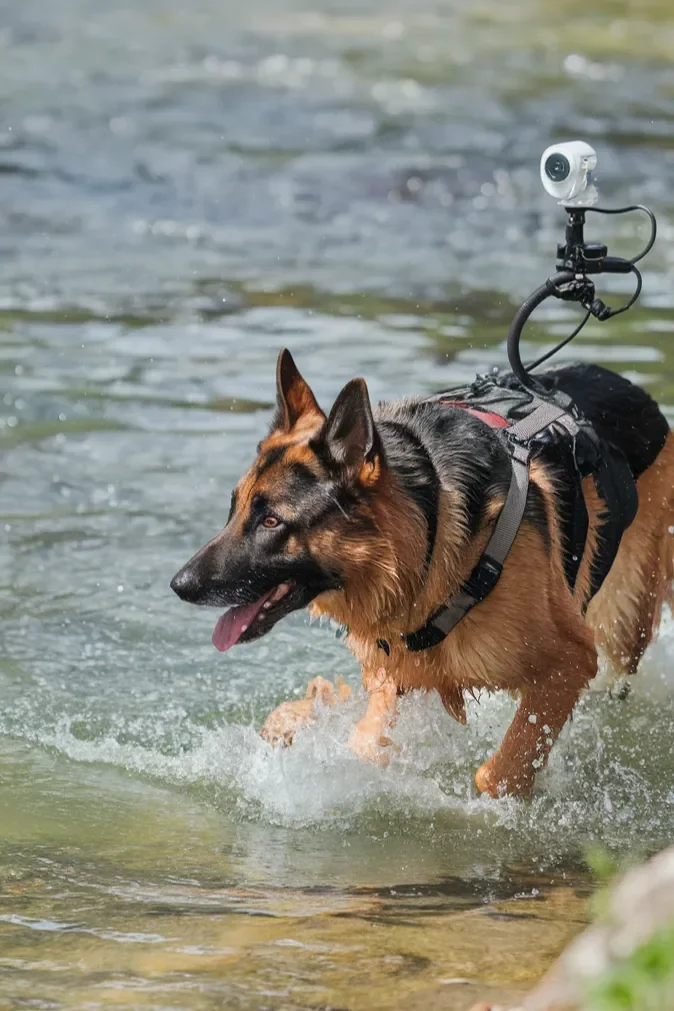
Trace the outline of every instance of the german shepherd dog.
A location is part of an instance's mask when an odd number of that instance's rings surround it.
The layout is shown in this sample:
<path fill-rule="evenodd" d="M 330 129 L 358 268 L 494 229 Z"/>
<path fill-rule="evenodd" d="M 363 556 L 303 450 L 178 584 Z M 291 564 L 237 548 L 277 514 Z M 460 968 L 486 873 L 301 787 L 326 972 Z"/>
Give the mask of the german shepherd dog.
<path fill-rule="evenodd" d="M 437 691 L 449 715 L 465 723 L 464 694 L 501 689 L 517 695 L 520 705 L 499 749 L 476 773 L 477 788 L 493 796 L 527 794 L 583 690 L 595 676 L 600 648 L 616 672 L 633 674 L 657 627 L 674 578 L 674 439 L 657 405 L 646 393 L 616 374 L 589 364 L 544 371 L 574 401 L 601 437 L 623 452 L 637 481 L 639 508 L 602 587 L 589 603 L 592 564 L 601 536 L 603 504 L 590 477 L 582 482 L 590 526 L 573 591 L 564 577 L 564 488 L 569 476 L 534 453 L 525 515 L 493 593 L 471 610 L 440 644 L 411 654 L 401 637 L 416 629 L 464 583 L 486 545 L 507 493 L 510 463 L 501 439 L 483 420 L 460 408 L 418 398 L 371 406 L 364 379 L 353 379 L 342 389 L 327 417 L 287 350 L 283 350 L 277 366 L 277 412 L 253 464 L 234 489 L 227 526 L 179 571 L 170 585 L 185 602 L 229 608 L 218 621 L 212 639 L 219 651 L 266 635 L 285 615 L 309 605 L 313 615 L 327 615 L 348 629 L 347 643 L 360 661 L 368 702 L 366 714 L 352 730 L 348 745 L 358 756 L 385 764 L 392 748 L 388 733 L 395 720 L 398 695 L 414 690 Z M 332 705 L 349 696 L 349 688 L 318 678 L 310 683 L 304 700 L 282 703 L 266 720 L 261 735 L 272 744 L 290 744 L 298 728 L 312 721 L 318 703 Z"/>

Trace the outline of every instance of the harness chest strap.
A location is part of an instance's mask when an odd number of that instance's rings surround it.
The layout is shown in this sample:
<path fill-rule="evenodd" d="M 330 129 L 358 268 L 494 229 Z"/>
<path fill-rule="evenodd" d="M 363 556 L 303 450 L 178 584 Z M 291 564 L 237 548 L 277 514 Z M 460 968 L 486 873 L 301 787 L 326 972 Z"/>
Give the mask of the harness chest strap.
<path fill-rule="evenodd" d="M 554 422 L 563 418 L 565 426 L 571 435 L 578 426 L 565 409 L 554 403 L 543 401 L 527 416 L 508 428 L 508 446 L 511 462 L 511 478 L 507 496 L 491 536 L 480 559 L 459 591 L 431 615 L 424 626 L 412 633 L 401 636 L 408 650 L 417 652 L 439 644 L 474 606 L 486 598 L 498 581 L 506 558 L 513 544 L 522 521 L 526 506 L 529 483 L 529 468 L 531 452 L 530 440 Z M 492 427 L 502 428 L 508 425 L 500 415 L 494 415 L 495 421 L 489 416 L 481 418 Z M 389 644 L 382 639 L 377 642 L 389 654 Z M 478 417 L 484 412 L 470 411 Z"/>

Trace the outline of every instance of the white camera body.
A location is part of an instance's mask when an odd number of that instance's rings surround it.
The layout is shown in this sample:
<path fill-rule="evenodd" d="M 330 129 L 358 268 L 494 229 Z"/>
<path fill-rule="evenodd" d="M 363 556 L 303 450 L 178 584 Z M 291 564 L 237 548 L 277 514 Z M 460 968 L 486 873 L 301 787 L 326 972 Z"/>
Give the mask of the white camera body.
<path fill-rule="evenodd" d="M 543 152 L 540 163 L 540 172 L 541 180 L 546 191 L 564 206 L 592 206 L 598 200 L 598 194 L 592 178 L 592 174 L 597 164 L 597 156 L 595 150 L 584 141 L 574 141 L 552 145 Z"/>

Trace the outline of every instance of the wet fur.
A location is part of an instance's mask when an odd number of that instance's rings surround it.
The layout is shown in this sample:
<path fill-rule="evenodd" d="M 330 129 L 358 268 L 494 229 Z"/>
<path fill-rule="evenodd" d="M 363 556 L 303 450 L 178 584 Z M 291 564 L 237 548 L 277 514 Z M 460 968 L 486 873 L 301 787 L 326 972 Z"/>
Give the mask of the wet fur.
<path fill-rule="evenodd" d="M 623 450 L 638 481 L 639 508 L 606 581 L 586 612 L 592 563 L 601 535 L 602 505 L 590 480 L 583 485 L 590 523 L 586 547 L 573 593 L 564 576 L 564 519 L 571 477 L 560 463 L 540 452 L 533 460 L 526 514 L 496 587 L 436 648 L 411 654 L 399 637 L 422 626 L 430 614 L 461 586 L 484 549 L 507 492 L 511 466 L 500 436 L 477 418 L 458 408 L 414 399 L 370 407 L 362 379 L 345 388 L 327 421 L 289 355 L 279 362 L 279 412 L 255 465 L 239 485 L 232 523 L 244 530 L 248 505 L 260 491 L 273 498 L 274 487 L 287 489 L 289 468 L 316 486 L 295 496 L 297 523 L 287 541 L 287 553 L 307 559 L 334 580 L 310 604 L 313 615 L 328 615 L 348 628 L 348 644 L 360 661 L 370 701 L 367 714 L 352 734 L 352 749 L 366 758 L 381 758 L 398 694 L 415 689 L 438 691 L 450 715 L 464 723 L 464 692 L 507 690 L 521 699 L 518 711 L 499 751 L 477 773 L 478 788 L 493 795 L 528 792 L 579 696 L 596 673 L 599 647 L 618 672 L 633 673 L 658 623 L 674 579 L 674 438 L 651 397 L 619 376 L 590 365 L 545 372 L 543 382 L 569 392 L 604 438 Z M 292 728 L 312 717 L 304 701 L 301 721 L 293 709 Z M 282 729 L 268 739 L 288 740 Z M 388 655 L 378 644 L 383 638 L 391 646 Z M 321 519 L 302 521 L 314 509 Z"/>

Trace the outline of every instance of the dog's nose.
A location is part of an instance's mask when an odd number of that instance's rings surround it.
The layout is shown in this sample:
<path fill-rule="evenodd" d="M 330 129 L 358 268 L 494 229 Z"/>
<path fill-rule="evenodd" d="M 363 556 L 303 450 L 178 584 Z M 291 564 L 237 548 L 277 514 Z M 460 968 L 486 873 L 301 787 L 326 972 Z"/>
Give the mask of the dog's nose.
<path fill-rule="evenodd" d="M 188 564 L 181 569 L 173 578 L 170 584 L 171 589 L 183 600 L 187 602 L 195 602 L 201 594 L 202 588 L 202 584 L 196 572 L 195 567 Z"/>

